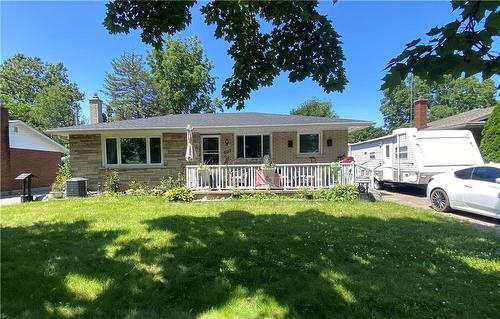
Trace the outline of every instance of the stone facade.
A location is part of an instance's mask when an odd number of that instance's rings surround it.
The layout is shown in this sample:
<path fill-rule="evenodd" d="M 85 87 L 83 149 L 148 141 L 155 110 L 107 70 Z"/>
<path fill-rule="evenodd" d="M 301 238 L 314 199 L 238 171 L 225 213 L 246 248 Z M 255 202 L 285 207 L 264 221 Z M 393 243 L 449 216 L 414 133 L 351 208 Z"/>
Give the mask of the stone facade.
<path fill-rule="evenodd" d="M 337 161 L 340 156 L 347 155 L 347 130 L 324 130 L 322 134 L 322 153 L 314 156 L 298 154 L 297 148 L 298 144 L 296 131 L 272 133 L 271 150 L 273 162 L 281 164 L 306 163 L 316 162 L 320 163 Z M 122 185 L 126 187 L 131 180 L 152 185 L 157 184 L 164 177 L 185 173 L 185 166 L 189 163 L 185 162 L 186 138 L 186 133 L 163 133 L 163 167 L 139 168 L 114 168 L 119 174 Z M 91 135 L 70 135 L 70 155 L 71 167 L 73 176 L 84 177 L 88 179 L 89 189 L 93 190 L 97 188 L 98 184 L 102 185 L 109 170 L 102 165 L 103 160 L 101 142 L 101 137 L 98 133 Z M 231 133 L 221 133 L 220 138 L 220 164 L 262 164 L 262 159 L 235 159 L 235 135 Z M 201 134 L 193 132 L 193 142 L 197 157 L 191 164 L 198 164 L 201 157 Z M 288 141 L 292 141 L 293 147 L 288 147 Z M 332 146 L 326 145 L 330 138 Z"/>

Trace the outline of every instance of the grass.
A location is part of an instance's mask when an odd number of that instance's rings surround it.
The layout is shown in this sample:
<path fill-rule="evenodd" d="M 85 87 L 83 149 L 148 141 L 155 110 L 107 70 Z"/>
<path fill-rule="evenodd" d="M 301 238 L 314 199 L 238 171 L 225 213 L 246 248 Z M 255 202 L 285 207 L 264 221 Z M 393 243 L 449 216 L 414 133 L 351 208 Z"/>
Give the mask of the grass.
<path fill-rule="evenodd" d="M 497 233 L 478 230 L 470 225 L 424 211 L 386 202 L 338 204 L 325 202 L 269 201 L 241 201 L 194 203 L 167 203 L 160 198 L 123 197 L 102 198 L 63 200 L 21 205 L 2 208 L 1 233 L 1 312 L 4 318 L 322 318 L 497 318 L 500 311 L 500 241 Z"/>

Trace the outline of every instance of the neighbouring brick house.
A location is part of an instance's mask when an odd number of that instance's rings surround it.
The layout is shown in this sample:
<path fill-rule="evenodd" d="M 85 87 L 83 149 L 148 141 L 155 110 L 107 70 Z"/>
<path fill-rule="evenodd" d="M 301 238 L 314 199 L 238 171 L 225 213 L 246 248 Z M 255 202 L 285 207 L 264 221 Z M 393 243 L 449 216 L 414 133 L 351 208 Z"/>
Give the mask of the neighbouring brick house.
<path fill-rule="evenodd" d="M 153 185 L 159 182 L 162 177 L 173 176 L 184 172 L 187 164 L 198 164 L 202 161 L 208 164 L 217 165 L 262 163 L 264 155 L 269 155 L 275 163 L 329 163 L 337 160 L 347 154 L 347 135 L 349 131 L 371 126 L 372 122 L 356 120 L 245 112 L 236 113 L 182 114 L 102 123 L 102 101 L 96 96 L 90 99 L 90 110 L 91 124 L 51 129 L 47 133 L 69 136 L 72 175 L 89 179 L 88 185 L 91 190 L 102 184 L 109 169 L 117 170 L 124 185 L 132 180 Z M 193 129 L 193 145 L 197 155 L 190 163 L 185 160 L 187 142 L 185 129 L 189 124 Z"/>
<path fill-rule="evenodd" d="M 63 154 L 69 152 L 66 148 L 51 139 L 47 136 L 19 120 L 9 120 L 8 109 L 1 106 L 1 130 L 0 134 L 1 148 L 1 179 L 0 192 L 10 192 L 21 188 L 21 182 L 13 179 L 23 172 L 29 172 L 35 175 L 32 181 L 32 188 L 49 187 L 53 183 Z"/>

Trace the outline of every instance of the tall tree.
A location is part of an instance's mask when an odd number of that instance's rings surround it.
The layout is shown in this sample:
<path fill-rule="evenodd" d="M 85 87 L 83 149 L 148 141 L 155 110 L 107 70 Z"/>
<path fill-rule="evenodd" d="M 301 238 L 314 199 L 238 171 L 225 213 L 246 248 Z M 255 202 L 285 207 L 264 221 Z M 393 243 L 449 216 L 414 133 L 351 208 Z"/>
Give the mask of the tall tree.
<path fill-rule="evenodd" d="M 500 105 L 497 105 L 494 109 L 492 113 L 486 123 L 482 131 L 482 136 L 480 148 L 483 157 L 486 162 L 493 162 L 500 163 Z"/>
<path fill-rule="evenodd" d="M 230 43 L 228 53 L 234 61 L 233 73 L 225 82 L 222 89 L 223 100 L 226 106 L 242 109 L 251 92 L 263 86 L 269 86 L 282 71 L 288 72 L 290 81 L 295 82 L 310 78 L 317 82 L 327 92 L 342 91 L 347 83 L 343 62 L 344 57 L 339 36 L 326 16 L 321 14 L 316 9 L 319 1 L 292 1 L 285 4 L 277 1 L 216 1 L 206 3 L 200 8 L 208 25 L 215 25 L 215 38 L 223 39 Z M 142 38 L 145 43 L 152 44 L 158 49 L 162 46 L 164 33 L 171 35 L 186 28 L 191 22 L 191 8 L 197 1 L 178 2 L 174 1 L 163 1 L 147 2 L 129 0 L 108 2 L 107 13 L 104 24 L 110 33 L 127 33 L 132 29 L 142 28 Z M 262 27 L 264 20 L 266 25 Z"/>
<path fill-rule="evenodd" d="M 133 119 L 165 114 L 168 113 L 161 109 L 159 101 L 159 91 L 154 85 L 151 73 L 146 67 L 145 63 L 142 56 L 132 53 L 125 53 L 111 62 L 112 72 L 107 72 L 105 76 L 103 93 L 108 97 L 108 101 L 106 105 L 106 113 L 108 121 L 113 120 Z"/>
<path fill-rule="evenodd" d="M 197 37 L 192 37 L 182 40 L 175 38 L 167 38 L 165 49 L 154 49 L 148 58 L 148 62 L 151 68 L 153 74 L 153 78 L 160 91 L 160 96 L 161 112 L 174 114 L 187 113 L 214 112 L 219 106 L 217 100 L 212 100 L 211 95 L 215 90 L 215 80 L 217 79 L 210 74 L 213 68 L 212 62 L 208 60 L 203 51 L 203 47 Z"/>
<path fill-rule="evenodd" d="M 367 127 L 369 128 L 365 128 L 349 133 L 348 136 L 348 142 L 351 143 L 355 143 L 368 140 L 371 139 L 381 137 L 387 134 L 386 133 L 386 132 L 383 128 L 379 127 Z"/>
<path fill-rule="evenodd" d="M 497 49 L 493 47 L 494 38 L 499 36 L 500 24 L 500 13 L 498 9 L 500 2 L 496 1 L 462 1 L 452 0 L 451 4 L 454 11 L 461 11 L 460 18 L 441 27 L 434 27 L 426 35 L 430 37 L 427 42 L 423 42 L 420 38 L 408 43 L 402 53 L 390 61 L 387 67 L 388 73 L 384 78 L 382 89 L 394 89 L 411 73 L 430 83 L 442 80 L 444 75 L 449 75 L 453 78 L 466 77 L 482 73 L 483 80 L 500 73 L 500 55 Z"/>
<path fill-rule="evenodd" d="M 53 64 L 44 62 L 39 57 L 27 57 L 21 54 L 16 54 L 2 63 L 0 67 L 0 97 L 7 107 L 12 118 L 19 119 L 41 130 L 59 126 L 73 125 L 80 110 L 79 104 L 83 97 L 76 84 L 69 82 L 67 71 L 62 63 Z"/>
<path fill-rule="evenodd" d="M 334 118 L 338 118 L 338 115 L 333 111 L 331 101 L 327 100 L 321 100 L 317 98 L 313 98 L 303 103 L 297 108 L 290 111 L 290 114 L 295 115 L 313 116 Z"/>
<path fill-rule="evenodd" d="M 493 81 L 489 79 L 481 82 L 474 77 L 454 79 L 448 75 L 440 82 L 427 83 L 415 76 L 410 76 L 403 82 L 392 90 L 385 90 L 380 109 L 384 117 L 385 128 L 390 131 L 399 127 L 407 127 L 412 125 L 413 111 L 413 102 L 420 96 L 427 98 L 429 105 L 429 120 L 432 121 L 448 116 L 463 112 L 476 108 L 483 108 L 495 105 L 496 101 L 495 95 L 496 89 Z"/>

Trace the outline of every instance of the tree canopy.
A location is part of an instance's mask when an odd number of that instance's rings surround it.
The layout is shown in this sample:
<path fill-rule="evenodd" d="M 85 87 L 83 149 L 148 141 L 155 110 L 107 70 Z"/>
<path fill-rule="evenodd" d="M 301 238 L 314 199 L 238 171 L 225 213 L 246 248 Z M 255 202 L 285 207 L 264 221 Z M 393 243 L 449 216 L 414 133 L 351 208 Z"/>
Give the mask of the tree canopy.
<path fill-rule="evenodd" d="M 448 75 L 453 78 L 466 77 L 481 73 L 483 80 L 500 73 L 500 54 L 493 46 L 495 37 L 499 37 L 500 23 L 500 13 L 498 9 L 500 2 L 496 1 L 451 1 L 452 9 L 461 13 L 459 18 L 443 26 L 432 28 L 426 35 L 430 38 L 426 42 L 419 38 L 408 43 L 402 53 L 390 61 L 387 67 L 388 72 L 384 79 L 382 89 L 394 89 L 411 73 L 428 83 L 443 80 L 443 75 Z"/>
<path fill-rule="evenodd" d="M 133 119 L 158 115 L 162 115 L 159 103 L 159 94 L 158 89 L 154 86 L 152 74 L 146 67 L 144 59 L 139 55 L 126 52 L 111 62 L 112 68 L 112 72 L 105 75 L 104 84 L 104 92 L 108 98 L 106 106 L 106 114 L 108 120 L 114 120 Z"/>
<path fill-rule="evenodd" d="M 19 119 L 38 129 L 43 130 L 54 127 L 74 125 L 76 121 L 81 121 L 78 117 L 80 109 L 79 103 L 83 98 L 83 94 L 74 83 L 70 83 L 66 69 L 62 63 L 53 64 L 44 62 L 39 57 L 27 57 L 21 54 L 17 54 L 6 60 L 0 65 L 0 98 L 9 110 L 10 118 Z"/>
<path fill-rule="evenodd" d="M 219 100 L 210 98 L 215 89 L 215 77 L 211 75 L 213 64 L 204 54 L 203 48 L 197 37 L 191 37 L 183 40 L 176 38 L 167 38 L 165 49 L 154 49 L 147 59 L 152 72 L 153 79 L 159 91 L 160 102 L 161 108 L 159 113 L 163 114 L 196 113 L 205 112 L 215 112 L 220 106 Z"/>
<path fill-rule="evenodd" d="M 223 101 L 227 107 L 243 108 L 245 100 L 249 99 L 251 92 L 263 86 L 270 86 L 276 76 L 283 72 L 288 72 L 288 77 L 291 82 L 295 82 L 310 78 L 317 82 L 326 92 L 343 91 L 347 81 L 344 68 L 344 56 L 339 36 L 326 16 L 321 14 L 316 9 L 319 1 L 295 1 L 284 4 L 276 1 L 214 1 L 205 4 L 200 8 L 207 24 L 216 26 L 214 36 L 230 43 L 228 54 L 234 61 L 232 75 L 224 81 L 222 89 Z M 127 0 L 107 3 L 107 13 L 104 24 L 110 33 L 127 33 L 131 30 L 140 28 L 143 41 L 161 50 L 165 34 L 171 35 L 186 28 L 191 22 L 191 9 L 197 1 L 186 1 L 182 2 L 168 1 L 147 2 Z"/>
<path fill-rule="evenodd" d="M 371 139 L 381 137 L 387 134 L 386 133 L 386 132 L 383 128 L 379 127 L 367 127 L 369 128 L 365 128 L 349 133 L 348 136 L 348 143 L 355 143 L 368 140 Z"/>
<path fill-rule="evenodd" d="M 500 107 L 498 104 L 494 109 L 492 113 L 486 123 L 482 131 L 482 136 L 480 148 L 483 157 L 486 162 L 493 162 L 500 163 Z"/>
<path fill-rule="evenodd" d="M 392 90 L 384 89 L 384 95 L 381 101 L 381 105 L 380 109 L 384 118 L 385 128 L 389 131 L 401 127 L 408 127 L 412 125 L 413 109 L 413 102 L 420 96 L 427 98 L 429 107 L 429 121 L 432 121 L 476 108 L 482 108 L 489 107 L 496 104 L 496 100 L 495 96 L 496 92 L 495 83 L 491 80 L 480 81 L 475 77 L 454 79 L 450 76 L 445 76 L 442 82 L 433 82 L 429 84 L 418 77 L 414 76 L 408 78 L 403 82 Z"/>
<path fill-rule="evenodd" d="M 290 114 L 294 115 L 313 116 L 321 117 L 338 118 L 338 115 L 333 111 L 331 101 L 327 100 L 322 100 L 315 98 L 313 98 L 303 103 L 297 108 L 290 111 Z"/>

